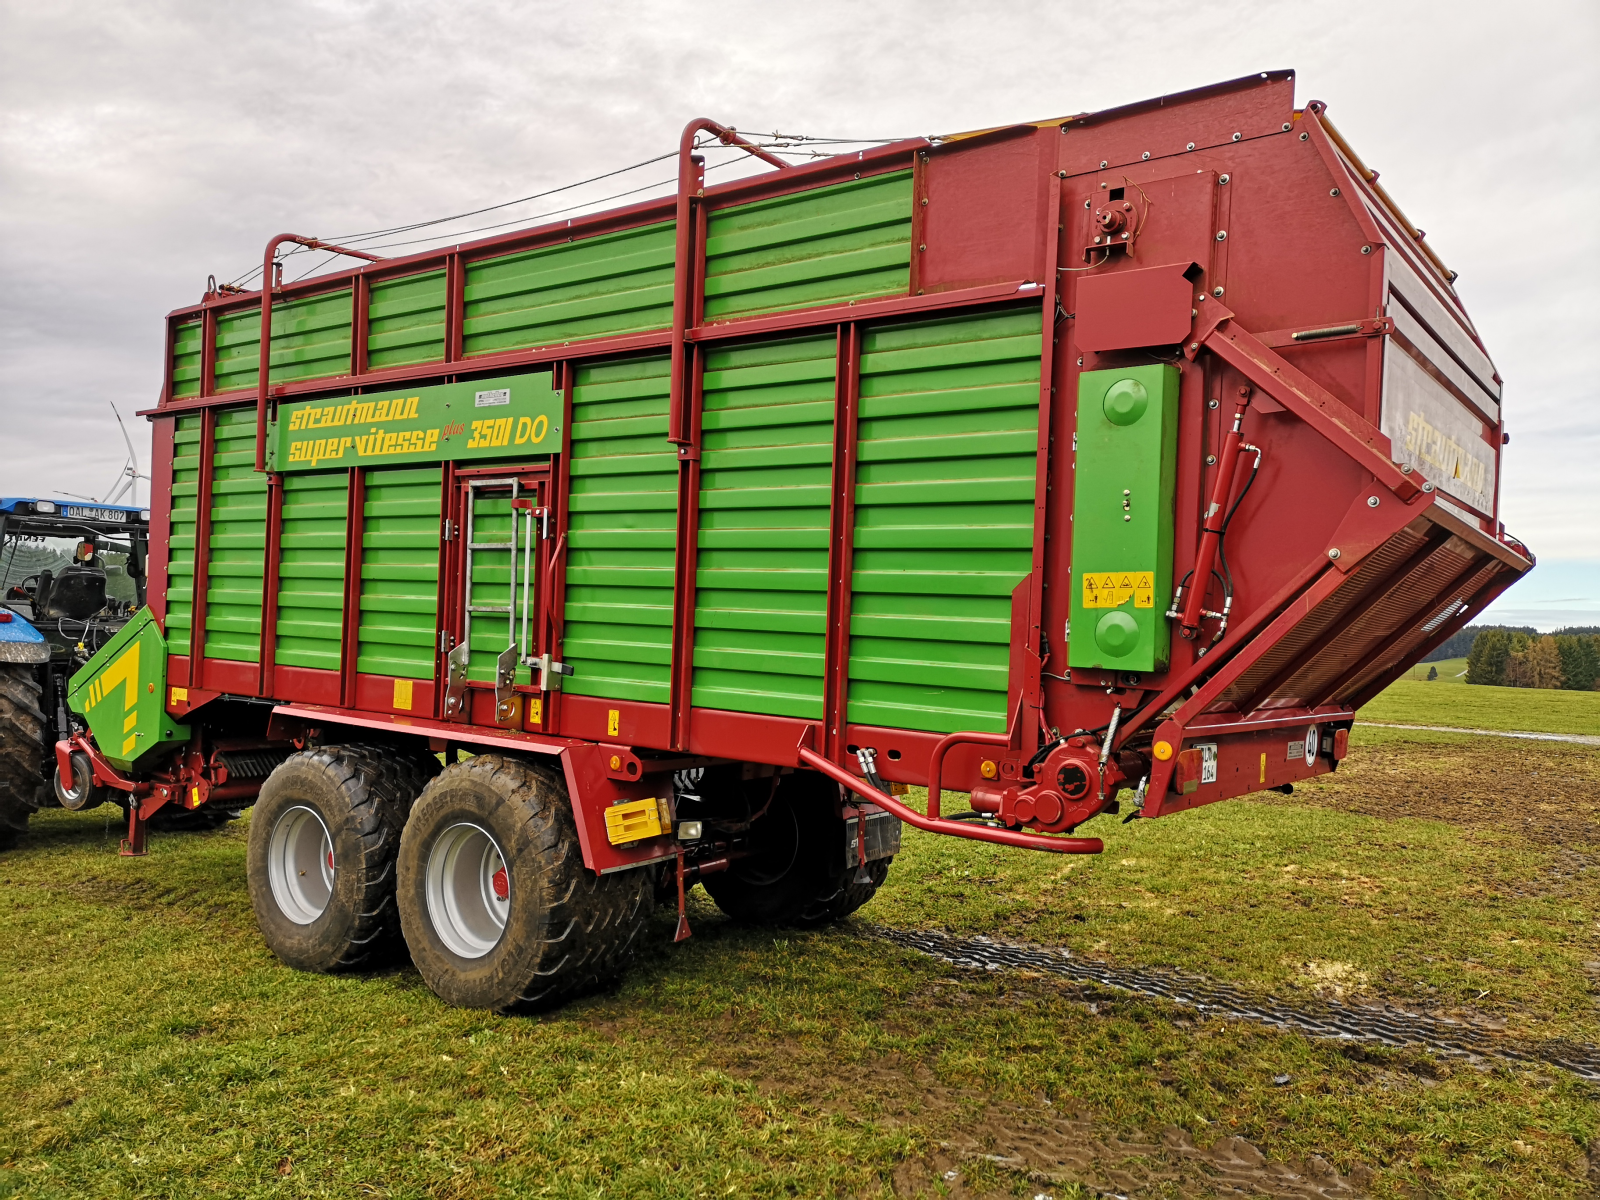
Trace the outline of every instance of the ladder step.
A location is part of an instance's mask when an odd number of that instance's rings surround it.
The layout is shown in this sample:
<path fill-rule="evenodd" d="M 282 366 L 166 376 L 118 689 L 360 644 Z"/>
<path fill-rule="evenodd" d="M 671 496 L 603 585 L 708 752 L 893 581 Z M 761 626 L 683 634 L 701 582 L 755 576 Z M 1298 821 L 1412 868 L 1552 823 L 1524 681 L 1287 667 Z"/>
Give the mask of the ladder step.
<path fill-rule="evenodd" d="M 513 550 L 519 547 L 519 543 L 507 542 L 502 543 L 469 543 L 466 548 L 474 550 Z"/>
<path fill-rule="evenodd" d="M 484 612 L 507 613 L 513 612 L 511 606 L 468 606 L 467 611 L 472 612 Z"/>

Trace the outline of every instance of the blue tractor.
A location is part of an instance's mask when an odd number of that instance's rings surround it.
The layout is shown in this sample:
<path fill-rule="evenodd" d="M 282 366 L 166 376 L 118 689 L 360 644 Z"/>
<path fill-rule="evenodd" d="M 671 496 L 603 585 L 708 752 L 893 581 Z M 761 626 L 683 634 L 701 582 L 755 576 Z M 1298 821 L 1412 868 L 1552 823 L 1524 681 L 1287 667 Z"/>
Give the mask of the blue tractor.
<path fill-rule="evenodd" d="M 16 844 L 33 812 L 49 804 L 78 810 L 119 799 L 94 782 L 86 761 L 70 780 L 61 778 L 53 748 L 83 724 L 67 706 L 67 686 L 72 675 L 144 606 L 150 513 L 146 509 L 73 500 L 0 497 L 0 850 Z"/>

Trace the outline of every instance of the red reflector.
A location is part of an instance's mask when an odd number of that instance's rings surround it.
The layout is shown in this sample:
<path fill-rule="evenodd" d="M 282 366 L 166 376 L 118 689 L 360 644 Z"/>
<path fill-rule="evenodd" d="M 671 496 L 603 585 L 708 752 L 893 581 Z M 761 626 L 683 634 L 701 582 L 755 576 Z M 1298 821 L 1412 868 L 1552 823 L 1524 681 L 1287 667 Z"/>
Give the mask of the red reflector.
<path fill-rule="evenodd" d="M 0 623 L 7 623 L 11 622 L 13 615 L 10 610 L 0 609 Z"/>
<path fill-rule="evenodd" d="M 509 883 L 506 871 L 503 867 L 493 874 L 491 878 L 492 888 L 497 899 L 506 900 L 509 895 Z"/>
<path fill-rule="evenodd" d="M 1335 731 L 1334 738 L 1333 756 L 1336 761 L 1341 761 L 1348 755 L 1349 730 L 1342 728 Z"/>

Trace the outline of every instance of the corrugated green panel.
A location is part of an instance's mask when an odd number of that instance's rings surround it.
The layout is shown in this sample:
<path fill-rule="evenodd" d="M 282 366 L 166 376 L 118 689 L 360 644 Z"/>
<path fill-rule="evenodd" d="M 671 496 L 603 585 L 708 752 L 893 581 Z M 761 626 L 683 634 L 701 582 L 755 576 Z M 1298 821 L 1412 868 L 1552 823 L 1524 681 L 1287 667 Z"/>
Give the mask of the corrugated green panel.
<path fill-rule="evenodd" d="M 255 410 L 250 406 L 217 412 L 215 427 L 205 621 L 204 657 L 249 662 L 258 662 L 262 623 L 267 488 L 265 475 L 255 471 Z"/>
<path fill-rule="evenodd" d="M 271 383 L 288 383 L 349 373 L 352 332 L 352 299 L 350 290 L 274 305 L 272 316 L 272 339 L 270 377 Z"/>
<path fill-rule="evenodd" d="M 179 324 L 174 331 L 172 374 L 172 394 L 175 398 L 199 395 L 202 369 L 203 323 L 199 320 Z"/>
<path fill-rule="evenodd" d="M 978 316 L 879 326 L 866 333 L 862 358 L 848 710 L 850 722 L 941 732 L 972 730 L 1002 732 L 1006 728 L 1011 592 L 1031 568 L 1042 319 L 1036 307 Z"/>
<path fill-rule="evenodd" d="M 708 321 L 751 313 L 794 309 L 863 298 L 905 294 L 909 287 L 910 239 L 913 198 L 911 172 L 901 171 L 711 212 L 708 226 L 704 312 Z"/>
<path fill-rule="evenodd" d="M 171 653 L 188 655 L 192 620 L 194 560 L 202 417 L 195 414 L 177 418 L 174 431 L 173 470 L 166 599 L 167 609 L 165 628 Z"/>
<path fill-rule="evenodd" d="M 348 374 L 350 369 L 352 299 L 349 289 L 305 299 L 273 304 L 270 382 L 285 383 Z M 256 309 L 218 317 L 215 375 L 217 392 L 258 386 L 260 312 Z"/>
<path fill-rule="evenodd" d="M 347 522 L 348 473 L 344 471 L 289 473 L 283 477 L 282 517 L 275 661 L 279 665 L 338 670 L 341 664 L 344 568 Z"/>
<path fill-rule="evenodd" d="M 673 448 L 667 441 L 669 359 L 664 356 L 579 366 L 574 388 L 563 657 L 576 671 L 563 685 L 564 690 L 579 695 L 666 703 L 669 698 L 678 466 Z"/>
<path fill-rule="evenodd" d="M 669 222 L 468 264 L 464 296 L 463 353 L 468 356 L 512 349 L 555 345 L 583 339 L 671 327 L 675 223 Z"/>
<path fill-rule="evenodd" d="M 518 512 L 514 554 L 513 550 L 511 497 L 508 491 L 475 496 L 472 536 L 474 546 L 471 563 L 470 605 L 480 607 L 504 607 L 512 605 L 511 572 L 516 571 L 515 624 L 509 623 L 507 613 L 477 612 L 472 613 L 468 679 L 494 682 L 498 656 L 515 642 L 520 645 L 528 533 L 527 512 Z M 524 685 L 533 681 L 530 668 L 518 666 L 517 682 Z M 530 590 L 537 586 L 538 567 L 535 561 L 526 575 Z M 529 599 L 529 638 L 537 632 L 531 616 L 537 611 Z M 491 544 L 503 544 L 504 549 L 482 549 Z"/>
<path fill-rule="evenodd" d="M 367 355 L 369 370 L 423 362 L 442 361 L 444 354 L 446 289 L 445 273 L 441 270 L 371 284 L 368 314 Z"/>
<path fill-rule="evenodd" d="M 223 392 L 256 387 L 259 373 L 259 344 L 260 315 L 259 308 L 218 315 L 214 372 L 214 391 Z"/>
<path fill-rule="evenodd" d="M 437 591 L 441 537 L 441 469 L 437 466 L 421 468 L 377 468 L 366 471 L 357 672 L 426 680 L 434 677 L 437 654 Z"/>
<path fill-rule="evenodd" d="M 704 405 L 692 703 L 698 707 L 816 719 L 822 716 L 835 384 L 835 338 L 831 336 L 713 348 L 706 361 L 703 386 Z"/>

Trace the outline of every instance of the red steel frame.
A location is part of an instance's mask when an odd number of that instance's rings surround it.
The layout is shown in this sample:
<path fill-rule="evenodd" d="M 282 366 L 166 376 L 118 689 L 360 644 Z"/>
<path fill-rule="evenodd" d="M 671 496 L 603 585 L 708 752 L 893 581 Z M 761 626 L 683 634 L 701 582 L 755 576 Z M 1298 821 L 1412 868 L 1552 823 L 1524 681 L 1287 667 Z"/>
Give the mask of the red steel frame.
<path fill-rule="evenodd" d="M 1168 792 L 1180 747 L 1200 736 L 1249 740 L 1315 721 L 1348 724 L 1355 705 L 1320 702 L 1231 715 L 1208 710 L 1381 547 L 1420 520 L 1503 567 L 1426 640 L 1439 644 L 1531 564 L 1509 547 L 1494 513 L 1478 512 L 1479 529 L 1440 510 L 1436 495 L 1394 465 L 1379 424 L 1383 356 L 1395 330 L 1386 318 L 1385 255 L 1402 257 L 1475 341 L 1442 265 L 1325 120 L 1320 102 L 1288 115 L 1292 78 L 1275 73 L 1120 110 L 931 143 L 919 138 L 805 166 L 789 165 L 703 117 L 683 131 L 676 197 L 392 261 L 286 234 L 268 243 L 259 295 L 215 295 L 169 316 L 170 325 L 200 317 L 206 333 L 201 396 L 174 399 L 169 375 L 155 416 L 204 413 L 193 627 L 187 655 L 174 655 L 173 676 L 214 695 L 203 659 L 212 431 L 217 408 L 249 399 L 248 393 L 213 393 L 217 315 L 259 305 L 262 315 L 261 369 L 256 394 L 259 468 L 269 403 L 286 397 L 336 394 L 550 365 L 566 403 L 561 452 L 553 457 L 548 488 L 552 525 L 539 591 L 539 649 L 561 657 L 572 380 L 578 362 L 654 350 L 671 354 L 669 435 L 680 460 L 670 700 L 666 705 L 597 700 L 544 689 L 538 726 L 510 731 L 451 723 L 451 740 L 567 753 L 599 743 L 819 769 L 918 826 L 1015 845 L 1086 852 L 1098 841 L 986 830 L 939 816 L 940 786 L 968 788 L 992 770 L 1011 780 L 1051 729 L 1100 728 L 1115 708 L 1126 711 L 1116 750 L 1169 741 L 1173 754 L 1151 759 L 1148 816 L 1221 797 Z M 1233 274 L 1262 283 L 1249 241 L 1204 234 L 1205 291 L 1197 296 L 1182 381 L 1175 578 L 1196 559 L 1200 503 L 1218 469 L 1201 461 L 1223 432 L 1204 402 L 1237 384 L 1255 390 L 1319 440 L 1309 463 L 1368 480 L 1345 493 L 1388 497 L 1382 505 L 1353 503 L 1328 550 L 1274 576 L 1241 559 L 1241 601 L 1226 635 L 1204 658 L 1179 640 L 1169 670 L 1131 683 L 1105 671 L 1065 680 L 1062 628 L 1070 584 L 1071 459 L 1078 371 L 1120 361 L 1077 349 L 1072 328 L 1083 207 L 1109 186 L 1143 189 L 1173 182 L 1199 144 L 1202 183 L 1215 188 L 1208 220 L 1222 230 L 1253 215 L 1230 175 L 1253 169 L 1259 184 L 1297 141 L 1315 158 L 1292 161 L 1301 176 L 1333 179 L 1345 220 L 1369 251 L 1339 276 L 1355 310 L 1320 312 L 1303 279 L 1275 279 L 1266 332 L 1254 335 L 1223 297 Z M 1043 326 L 1032 568 L 1014 598 L 1010 732 L 950 735 L 849 725 L 847 718 L 850 589 L 862 325 L 917 314 L 952 313 L 1021 300 L 1040 304 Z M 820 723 L 697 709 L 691 704 L 702 362 L 708 344 L 755 335 L 830 328 L 837 334 L 837 358 L 823 715 Z M 706 222 L 709 210 L 911 166 L 913 180 L 911 285 L 903 296 L 705 324 L 702 303 Z M 675 218 L 675 288 L 670 329 L 462 359 L 462 298 L 468 262 Z M 281 486 L 272 479 L 261 664 L 243 692 L 288 701 L 279 713 L 303 722 L 388 723 L 439 738 L 438 721 L 374 710 L 356 666 L 364 476 L 350 471 L 343 671 L 325 700 L 288 688 L 271 655 Z M 365 300 L 374 281 L 443 268 L 447 292 L 445 361 L 371 371 L 365 355 Z M 350 375 L 270 387 L 270 320 L 274 294 L 294 299 L 350 287 L 356 308 Z M 357 271 L 274 288 L 273 259 L 285 240 L 368 259 Z M 694 140 L 706 132 L 767 162 L 775 171 L 707 189 Z M 854 746 L 876 746 L 884 779 L 931 785 L 926 817 L 863 784 L 856 774 Z M 989 225 L 1000 201 L 1031 214 L 1007 244 Z M 440 628 L 452 631 L 453 572 L 441 570 Z M 1295 331 L 1349 323 L 1354 331 L 1303 345 Z M 1375 610 L 1376 591 L 1338 619 L 1350 630 Z M 985 230 L 973 249 L 946 234 L 960 220 Z M 1397 661 L 1361 684 L 1370 695 L 1407 665 Z M 1303 654 L 1271 675 L 1283 685 L 1309 661 Z M 1407 624 L 1380 642 L 1383 655 L 1401 648 Z M 446 463 L 442 485 L 447 502 L 458 471 Z M 1371 656 L 1339 681 L 1360 684 Z M 1488 426 L 1497 462 L 1503 419 Z M 1285 518 L 1268 512 L 1253 518 L 1269 530 Z M 1368 205 L 1389 215 L 1393 229 L 1381 228 Z M 1252 229 L 1271 255 L 1273 234 Z M 165 548 L 151 554 L 164 579 Z M 158 530 L 171 506 L 158 499 Z"/>

